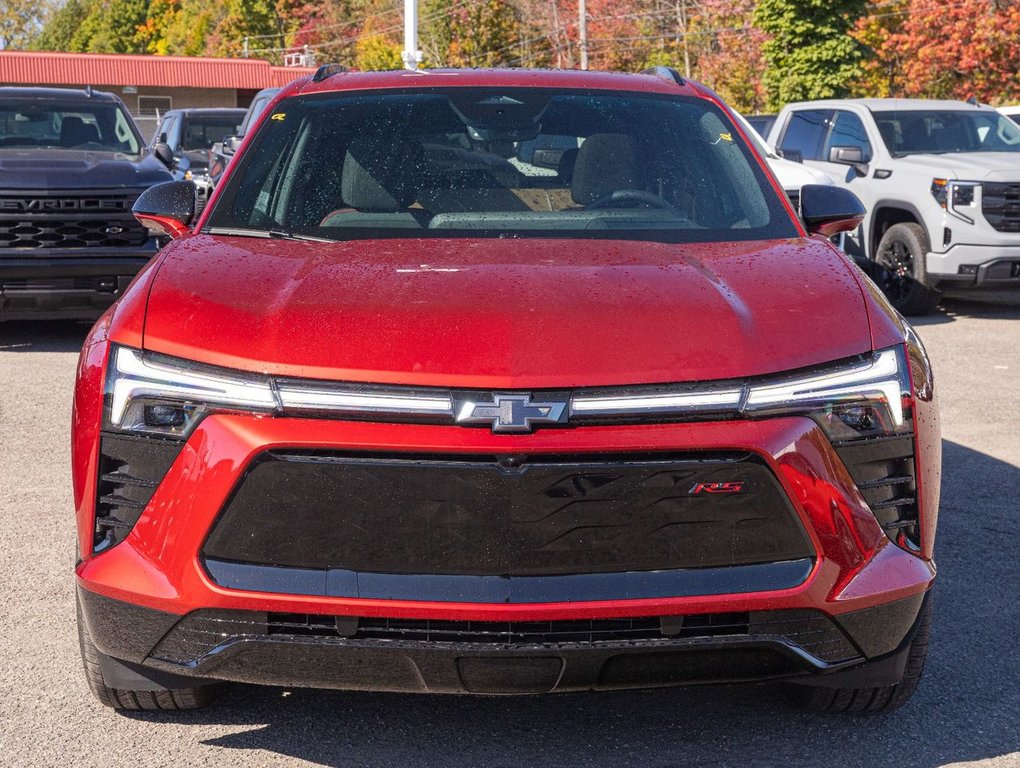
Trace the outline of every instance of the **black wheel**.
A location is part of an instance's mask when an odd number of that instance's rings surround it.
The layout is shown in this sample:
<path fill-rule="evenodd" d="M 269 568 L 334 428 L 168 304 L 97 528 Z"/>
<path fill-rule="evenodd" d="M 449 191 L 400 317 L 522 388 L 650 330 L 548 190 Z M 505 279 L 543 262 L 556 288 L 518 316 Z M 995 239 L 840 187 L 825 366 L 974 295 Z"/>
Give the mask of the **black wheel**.
<path fill-rule="evenodd" d="M 892 711 L 907 702 L 915 692 L 921 680 L 929 644 L 932 609 L 932 600 L 930 594 L 924 604 L 915 635 L 911 642 L 904 674 L 899 683 L 888 686 L 865 688 L 831 688 L 797 685 L 787 685 L 787 691 L 792 701 L 801 708 L 817 712 L 844 712 L 875 713 Z"/>
<path fill-rule="evenodd" d="M 929 247 L 924 229 L 916 223 L 899 223 L 888 228 L 882 237 L 875 255 L 877 282 L 895 308 L 904 315 L 924 315 L 934 311 L 939 301 L 939 293 L 930 287 L 926 271 L 925 260 Z"/>
<path fill-rule="evenodd" d="M 98 701 L 104 705 L 118 710 L 187 710 L 201 708 L 212 702 L 219 692 L 218 686 L 209 685 L 181 688 L 154 690 L 129 690 L 114 688 L 107 685 L 103 676 L 100 659 L 103 655 L 94 644 L 83 619 L 80 605 L 77 605 L 77 622 L 80 650 L 87 682 L 91 691 Z"/>

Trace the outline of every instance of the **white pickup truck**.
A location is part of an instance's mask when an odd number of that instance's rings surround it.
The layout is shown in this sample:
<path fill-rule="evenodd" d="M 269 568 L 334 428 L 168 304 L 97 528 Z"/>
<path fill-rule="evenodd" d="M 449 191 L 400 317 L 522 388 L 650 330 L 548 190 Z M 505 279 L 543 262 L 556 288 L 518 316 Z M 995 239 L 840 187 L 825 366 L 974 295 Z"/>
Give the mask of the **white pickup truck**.
<path fill-rule="evenodd" d="M 990 107 L 955 101 L 893 99 L 857 99 L 793 103 L 782 109 L 767 138 L 782 156 L 825 172 L 860 198 L 869 212 L 859 230 L 847 240 L 847 249 L 866 266 L 898 310 L 911 316 L 933 311 L 942 293 L 964 294 L 1008 290 L 1020 299 L 1020 127 Z"/>

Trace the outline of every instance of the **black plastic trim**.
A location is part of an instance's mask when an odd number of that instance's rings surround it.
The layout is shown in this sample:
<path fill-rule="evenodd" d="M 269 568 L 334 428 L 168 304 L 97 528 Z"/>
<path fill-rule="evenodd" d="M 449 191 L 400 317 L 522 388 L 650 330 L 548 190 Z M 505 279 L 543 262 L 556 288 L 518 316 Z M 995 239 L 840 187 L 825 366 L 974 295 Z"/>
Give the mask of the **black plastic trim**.
<path fill-rule="evenodd" d="M 501 603 L 519 604 L 698 596 L 787 589 L 803 584 L 811 571 L 815 560 L 808 558 L 764 564 L 708 568 L 569 575 L 512 577 L 426 574 L 391 574 L 359 572 L 341 569 L 317 570 L 244 564 L 206 558 L 203 563 L 215 584 L 231 589 L 272 593 L 370 599 L 412 600 L 436 602 Z"/>

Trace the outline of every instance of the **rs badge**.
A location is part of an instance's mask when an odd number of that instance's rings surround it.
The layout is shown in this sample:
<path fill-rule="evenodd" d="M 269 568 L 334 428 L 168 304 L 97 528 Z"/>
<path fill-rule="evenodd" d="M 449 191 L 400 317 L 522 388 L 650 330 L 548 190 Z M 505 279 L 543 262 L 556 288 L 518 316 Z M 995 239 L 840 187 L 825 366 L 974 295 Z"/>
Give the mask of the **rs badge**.
<path fill-rule="evenodd" d="M 689 495 L 698 495 L 703 493 L 714 494 L 733 494 L 740 493 L 743 489 L 744 485 L 744 481 L 734 481 L 730 482 L 697 483 L 689 490 Z"/>

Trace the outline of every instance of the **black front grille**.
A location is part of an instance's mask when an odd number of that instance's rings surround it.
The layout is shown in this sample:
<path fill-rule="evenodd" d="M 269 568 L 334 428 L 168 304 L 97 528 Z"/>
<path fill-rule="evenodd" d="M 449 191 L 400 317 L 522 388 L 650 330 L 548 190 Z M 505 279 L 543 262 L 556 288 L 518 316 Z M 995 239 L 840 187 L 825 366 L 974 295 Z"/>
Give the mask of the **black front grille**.
<path fill-rule="evenodd" d="M 813 556 L 814 550 L 777 479 L 762 462 L 746 454 L 561 457 L 455 457 L 272 453 L 265 453 L 251 465 L 211 531 L 202 552 L 209 561 L 388 574 L 434 574 L 508 577 L 700 568 L 790 561 Z M 712 492 L 728 484 L 731 493 Z"/>
<path fill-rule="evenodd" d="M 153 658 L 179 665 L 195 666 L 209 655 L 238 643 L 267 642 L 386 648 L 483 649 L 506 649 L 542 647 L 553 650 L 580 650 L 610 647 L 635 648 L 713 642 L 772 642 L 798 648 L 826 663 L 838 663 L 859 657 L 859 651 L 835 622 L 820 611 L 800 609 L 670 616 L 554 621 L 494 622 L 426 620 L 213 610 L 200 610 L 186 615 L 151 653 Z"/>
<path fill-rule="evenodd" d="M 131 207 L 137 194 L 121 192 L 99 193 L 63 192 L 48 191 L 44 192 L 7 193 L 0 194 L 0 248 L 33 249 L 136 248 L 144 245 L 149 236 L 131 213 Z"/>
<path fill-rule="evenodd" d="M 1020 182 L 985 182 L 982 186 L 982 212 L 986 219 L 993 228 L 1001 232 L 1020 232 Z"/>
<path fill-rule="evenodd" d="M 100 552 L 118 543 L 131 531 L 164 476 L 183 447 L 183 443 L 146 437 L 103 434 L 101 439 L 93 550 Z"/>
<path fill-rule="evenodd" d="M 917 492 L 915 474 L 914 443 L 913 434 L 904 436 L 868 438 L 835 444 L 837 451 L 881 526 L 892 540 L 900 544 L 900 534 L 917 547 L 919 540 Z"/>

